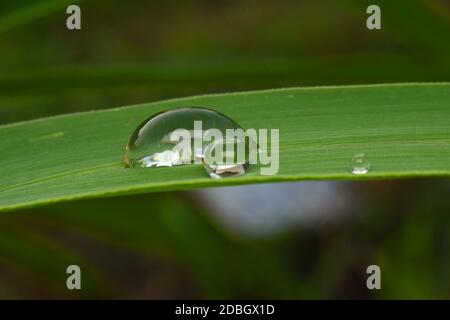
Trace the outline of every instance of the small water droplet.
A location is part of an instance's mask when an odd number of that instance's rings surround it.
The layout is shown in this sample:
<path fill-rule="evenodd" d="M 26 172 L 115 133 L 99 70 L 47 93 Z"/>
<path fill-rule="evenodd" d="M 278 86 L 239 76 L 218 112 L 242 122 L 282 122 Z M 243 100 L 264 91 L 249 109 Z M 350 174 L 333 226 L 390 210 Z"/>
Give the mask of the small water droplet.
<path fill-rule="evenodd" d="M 368 173 L 370 169 L 370 162 L 366 155 L 362 153 L 360 153 L 354 155 L 351 160 L 350 167 L 351 172 L 354 174 L 360 175 Z"/>
<path fill-rule="evenodd" d="M 244 141 L 237 139 L 221 139 L 208 144 L 204 151 L 204 155 L 203 164 L 206 171 L 212 179 L 213 178 L 218 179 L 233 176 L 237 176 L 245 174 L 248 164 L 246 160 L 245 153 L 248 154 L 249 150 L 246 146 Z M 242 159 L 239 159 L 238 154 L 239 154 L 238 150 L 240 147 L 244 150 Z"/>
<path fill-rule="evenodd" d="M 206 108 L 194 107 L 183 107 L 159 113 L 147 119 L 138 126 L 130 138 L 126 148 L 125 163 L 127 167 L 167 167 L 197 163 L 210 163 L 204 159 L 205 149 L 212 144 L 217 149 L 220 139 L 216 139 L 215 134 L 219 133 L 226 138 L 226 129 L 243 129 L 235 121 L 221 113 Z M 245 173 L 245 163 L 232 165 L 226 164 L 219 161 L 204 166 L 211 177 L 218 178 Z M 180 146 L 188 140 L 188 147 Z M 211 134 L 214 139 L 204 139 Z M 225 146 L 231 142 L 226 141 Z"/>

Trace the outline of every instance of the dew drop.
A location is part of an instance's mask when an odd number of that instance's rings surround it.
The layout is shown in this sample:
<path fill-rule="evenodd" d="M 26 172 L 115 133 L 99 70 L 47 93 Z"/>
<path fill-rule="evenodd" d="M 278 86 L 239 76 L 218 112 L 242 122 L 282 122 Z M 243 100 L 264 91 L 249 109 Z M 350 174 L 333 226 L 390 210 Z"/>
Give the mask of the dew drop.
<path fill-rule="evenodd" d="M 244 151 L 243 155 L 248 154 L 248 149 L 246 146 L 244 141 L 237 139 L 220 139 L 207 145 L 204 152 L 203 164 L 206 171 L 212 179 L 213 178 L 218 179 L 233 176 L 237 176 L 245 174 L 248 163 L 244 157 L 241 159 L 238 158 L 238 150 L 241 146 Z"/>
<path fill-rule="evenodd" d="M 225 115 L 209 109 L 197 107 L 184 107 L 173 109 L 156 114 L 142 122 L 135 130 L 130 138 L 126 148 L 125 163 L 126 167 L 169 167 L 179 165 L 210 163 L 204 160 L 204 153 L 208 145 L 214 145 L 216 150 L 222 139 L 215 139 L 215 134 L 219 133 L 226 138 L 226 129 L 242 129 L 242 127 L 233 120 Z M 245 164 L 236 164 L 234 168 L 226 167 L 221 163 L 213 162 L 210 167 L 205 165 L 205 169 L 211 177 L 218 178 L 245 173 Z M 189 147 L 183 147 L 181 143 L 185 143 L 188 139 Z M 213 136 L 213 139 L 205 139 L 205 136 Z M 232 143 L 225 139 L 225 145 Z M 208 150 L 214 148 L 210 146 Z"/>
<path fill-rule="evenodd" d="M 369 160 L 365 154 L 359 153 L 361 154 L 356 154 L 352 157 L 350 165 L 350 169 L 353 174 L 361 175 L 364 174 L 368 173 L 368 172 L 370 168 L 370 164 Z"/>

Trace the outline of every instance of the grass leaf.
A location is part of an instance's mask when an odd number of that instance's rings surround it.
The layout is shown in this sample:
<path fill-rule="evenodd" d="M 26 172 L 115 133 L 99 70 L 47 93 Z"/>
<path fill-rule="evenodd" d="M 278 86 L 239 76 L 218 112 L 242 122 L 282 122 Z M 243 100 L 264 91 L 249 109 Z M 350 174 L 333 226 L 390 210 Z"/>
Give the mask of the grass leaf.
<path fill-rule="evenodd" d="M 66 115 L 0 126 L 0 146 L 2 153 L 0 160 L 0 211 L 4 211 L 73 199 L 227 185 L 310 179 L 366 179 L 450 176 L 450 83 L 435 84 L 416 84 L 299 88 L 201 96 L 173 100 L 115 109 Z M 127 169 L 123 168 L 124 146 L 135 127 L 147 117 L 162 110 L 181 106 L 203 106 L 225 113 L 246 128 L 276 128 L 280 130 L 280 170 L 276 176 L 260 176 L 256 167 L 245 176 L 220 180 L 210 179 L 199 165 L 152 169 Z M 372 170 L 362 178 L 352 175 L 348 169 L 350 158 L 357 153 L 365 153 L 371 161 Z"/>

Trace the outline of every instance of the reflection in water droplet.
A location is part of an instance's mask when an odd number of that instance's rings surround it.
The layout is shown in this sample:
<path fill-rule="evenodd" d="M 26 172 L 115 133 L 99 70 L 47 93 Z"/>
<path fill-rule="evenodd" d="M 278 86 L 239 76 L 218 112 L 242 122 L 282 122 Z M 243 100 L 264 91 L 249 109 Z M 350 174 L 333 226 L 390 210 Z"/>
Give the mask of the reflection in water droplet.
<path fill-rule="evenodd" d="M 194 107 L 184 107 L 159 113 L 147 119 L 136 128 L 129 141 L 126 148 L 125 163 L 126 167 L 154 167 L 171 166 L 204 162 L 204 152 L 209 144 L 214 145 L 216 150 L 221 139 L 217 140 L 214 133 L 219 132 L 225 138 L 227 129 L 242 129 L 234 120 L 218 112 L 204 108 Z M 217 178 L 245 173 L 244 164 L 237 164 L 234 168 L 225 166 L 219 160 L 204 166 L 210 176 Z M 189 143 L 188 148 L 180 146 L 186 139 Z M 207 135 L 215 138 L 211 139 L 204 139 Z M 231 141 L 227 141 L 224 146 L 228 145 Z M 197 126 L 201 123 L 200 128 Z"/>
<path fill-rule="evenodd" d="M 361 154 L 356 154 L 352 157 L 350 165 L 350 169 L 353 174 L 355 174 L 359 175 L 368 173 L 368 172 L 370 168 L 370 164 L 369 160 L 365 154 L 359 153 Z"/>

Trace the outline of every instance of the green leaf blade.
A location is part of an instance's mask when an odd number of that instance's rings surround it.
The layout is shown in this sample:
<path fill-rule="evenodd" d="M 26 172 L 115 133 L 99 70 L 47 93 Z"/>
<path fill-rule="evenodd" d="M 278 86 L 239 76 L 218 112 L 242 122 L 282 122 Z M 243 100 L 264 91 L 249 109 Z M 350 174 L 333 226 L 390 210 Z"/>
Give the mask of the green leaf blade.
<path fill-rule="evenodd" d="M 408 84 L 284 89 L 192 97 L 123 108 L 74 114 L 0 126 L 0 146 L 3 154 L 0 160 L 0 211 L 82 198 L 227 185 L 313 179 L 371 179 L 439 176 L 450 177 L 450 83 L 436 84 Z M 258 168 L 253 168 L 246 176 L 219 180 L 210 179 L 199 165 L 151 169 L 125 169 L 122 164 L 127 140 L 136 126 L 146 118 L 159 111 L 182 106 L 202 106 L 217 110 L 233 118 L 245 128 L 280 129 L 280 172 L 274 176 L 260 176 Z M 348 167 L 351 157 L 357 153 L 365 153 L 371 160 L 372 170 L 362 177 L 351 175 Z"/>

